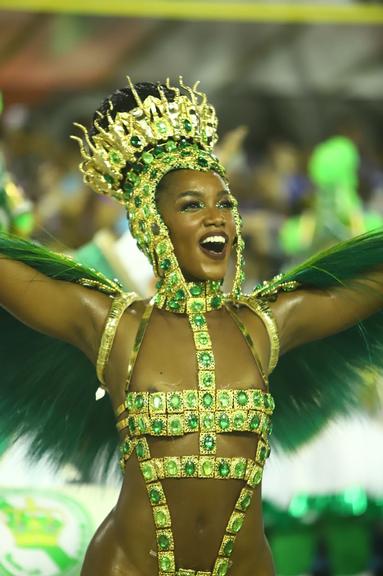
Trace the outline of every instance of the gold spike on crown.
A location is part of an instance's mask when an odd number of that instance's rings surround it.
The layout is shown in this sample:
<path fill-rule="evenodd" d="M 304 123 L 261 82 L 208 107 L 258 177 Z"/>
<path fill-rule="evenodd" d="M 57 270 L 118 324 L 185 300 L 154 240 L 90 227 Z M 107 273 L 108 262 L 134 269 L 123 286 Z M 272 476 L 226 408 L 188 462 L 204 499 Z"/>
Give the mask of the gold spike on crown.
<path fill-rule="evenodd" d="M 178 87 L 171 86 L 168 78 L 165 84 L 166 88 L 174 93 L 174 100 L 168 101 L 161 85 L 158 86 L 158 97 L 149 96 L 142 101 L 128 76 L 129 85 L 138 106 L 126 112 L 119 112 L 113 117 L 113 107 L 110 102 L 110 109 L 105 115 L 99 114 L 100 119 L 94 122 L 97 133 L 90 137 L 85 127 L 79 124 L 74 124 L 83 131 L 85 143 L 77 136 L 71 137 L 79 142 L 83 161 L 80 166 L 85 182 L 97 192 L 114 198 L 126 205 L 126 197 L 123 190 L 123 176 L 126 165 L 133 165 L 139 161 L 149 164 L 153 158 L 152 150 L 169 140 L 177 142 L 184 140 L 193 142 L 202 150 L 209 152 L 217 140 L 217 118 L 214 108 L 208 102 L 205 94 L 197 91 L 198 82 L 192 87 L 186 86 L 180 76 Z M 99 120 L 107 118 L 107 127 L 103 128 Z"/>

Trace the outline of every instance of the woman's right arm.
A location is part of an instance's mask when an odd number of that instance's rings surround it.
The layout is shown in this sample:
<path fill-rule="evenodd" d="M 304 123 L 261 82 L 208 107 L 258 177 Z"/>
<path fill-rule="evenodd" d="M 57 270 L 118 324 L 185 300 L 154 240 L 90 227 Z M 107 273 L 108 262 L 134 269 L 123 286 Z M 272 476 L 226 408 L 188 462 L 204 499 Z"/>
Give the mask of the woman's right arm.
<path fill-rule="evenodd" d="M 110 305 L 110 299 L 105 295 L 94 290 L 88 289 L 74 283 L 52 279 L 40 273 L 27 265 L 20 262 L 8 259 L 0 255 L 0 305 L 19 320 L 33 329 L 51 336 L 65 341 L 81 349 L 92 361 L 96 360 L 100 337 Z"/>

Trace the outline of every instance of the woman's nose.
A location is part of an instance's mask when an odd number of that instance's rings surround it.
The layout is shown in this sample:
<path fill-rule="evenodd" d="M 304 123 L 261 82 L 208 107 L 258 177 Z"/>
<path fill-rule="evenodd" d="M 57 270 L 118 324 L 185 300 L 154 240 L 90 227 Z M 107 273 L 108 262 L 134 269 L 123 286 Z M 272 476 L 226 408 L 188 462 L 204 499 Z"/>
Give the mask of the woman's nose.
<path fill-rule="evenodd" d="M 205 224 L 207 225 L 223 226 L 226 222 L 225 218 L 221 210 L 215 206 L 207 210 L 205 218 Z"/>

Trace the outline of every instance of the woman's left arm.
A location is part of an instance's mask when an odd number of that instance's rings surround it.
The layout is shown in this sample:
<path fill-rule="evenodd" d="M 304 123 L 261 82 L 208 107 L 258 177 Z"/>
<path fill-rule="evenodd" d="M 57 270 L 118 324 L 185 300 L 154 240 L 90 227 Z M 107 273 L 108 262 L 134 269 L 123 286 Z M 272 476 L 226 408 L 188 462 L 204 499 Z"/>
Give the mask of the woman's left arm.
<path fill-rule="evenodd" d="M 372 272 L 364 274 L 360 278 L 351 280 L 342 286 L 325 289 L 318 289 L 302 288 L 291 292 L 280 294 L 276 301 L 270 304 L 278 326 L 282 354 L 303 344 L 329 336 L 348 328 L 383 308 L 383 268 L 379 267 Z"/>

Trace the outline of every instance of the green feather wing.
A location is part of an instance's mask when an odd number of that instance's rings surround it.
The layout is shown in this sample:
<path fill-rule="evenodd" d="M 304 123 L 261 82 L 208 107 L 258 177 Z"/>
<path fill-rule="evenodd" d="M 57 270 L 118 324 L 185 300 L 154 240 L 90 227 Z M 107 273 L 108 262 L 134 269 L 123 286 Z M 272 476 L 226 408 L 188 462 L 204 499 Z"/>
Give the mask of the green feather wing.
<path fill-rule="evenodd" d="M 4 310 L 0 308 L 0 359 L 1 373 L 0 396 L 0 437 L 3 441 L 24 437 L 30 440 L 31 457 L 37 460 L 46 455 L 55 465 L 60 466 L 66 463 L 75 464 L 81 472 L 85 481 L 96 474 L 100 477 L 100 468 L 106 473 L 112 459 L 115 455 L 118 439 L 113 412 L 108 397 L 95 402 L 95 392 L 99 385 L 94 367 L 82 353 L 70 345 L 32 330 L 18 321 Z M 72 282 L 78 282 L 112 295 L 121 292 L 119 285 L 96 271 L 78 263 L 64 255 L 55 253 L 37 244 L 0 233 L 0 253 L 7 257 L 24 262 L 48 276 Z"/>
<path fill-rule="evenodd" d="M 293 450 L 311 438 L 330 420 L 342 415 L 346 415 L 359 408 L 361 398 L 366 387 L 366 372 L 383 373 L 383 312 L 380 311 L 361 323 L 336 335 L 305 345 L 286 354 L 280 360 L 270 379 L 271 390 L 276 400 L 276 409 L 273 425 L 273 435 L 275 443 L 285 450 Z M 338 244 L 331 248 L 321 252 L 285 274 L 278 277 L 270 282 L 256 288 L 254 295 L 258 298 L 272 299 L 281 290 L 290 290 L 296 288 L 296 283 L 305 288 L 329 288 L 345 284 L 349 279 L 361 277 L 363 273 L 383 263 L 383 230 L 379 229 L 375 231 Z"/>

